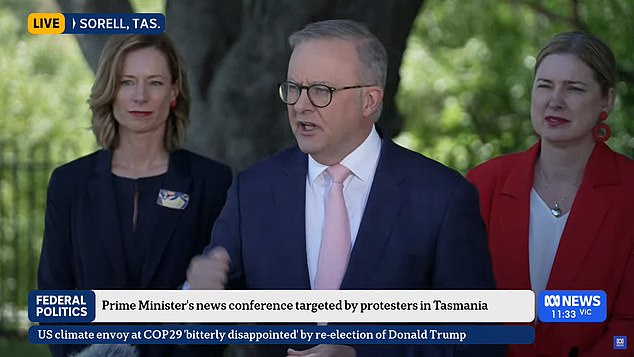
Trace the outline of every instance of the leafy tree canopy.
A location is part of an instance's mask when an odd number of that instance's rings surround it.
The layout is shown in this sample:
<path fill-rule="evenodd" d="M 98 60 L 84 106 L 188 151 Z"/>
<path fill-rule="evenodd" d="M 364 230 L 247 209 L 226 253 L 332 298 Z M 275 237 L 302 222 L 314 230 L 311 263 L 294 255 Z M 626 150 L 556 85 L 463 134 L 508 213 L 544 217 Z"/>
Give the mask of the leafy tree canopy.
<path fill-rule="evenodd" d="M 615 52 L 621 78 L 616 106 L 608 121 L 612 129 L 612 137 L 607 143 L 614 149 L 631 157 L 634 155 L 634 123 L 628 118 L 634 107 L 632 88 L 634 84 L 634 65 L 631 54 L 632 48 L 630 39 L 634 34 L 633 12 L 634 4 L 625 0 L 593 1 L 494 1 L 431 0 L 426 2 L 415 23 L 401 67 L 402 80 L 397 97 L 398 108 L 406 119 L 406 127 L 399 140 L 409 146 L 464 172 L 485 160 L 500 154 L 523 150 L 536 141 L 530 122 L 530 98 L 535 57 L 541 46 L 556 33 L 573 30 L 589 31 L 605 41 Z"/>

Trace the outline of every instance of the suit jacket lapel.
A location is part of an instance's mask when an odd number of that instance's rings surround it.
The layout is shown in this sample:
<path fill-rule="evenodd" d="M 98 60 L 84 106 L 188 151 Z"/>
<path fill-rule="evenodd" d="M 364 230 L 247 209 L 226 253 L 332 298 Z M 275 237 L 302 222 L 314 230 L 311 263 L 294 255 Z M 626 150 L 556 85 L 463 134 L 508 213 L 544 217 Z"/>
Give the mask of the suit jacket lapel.
<path fill-rule="evenodd" d="M 503 184 L 499 199 L 499 206 L 495 211 L 503 214 L 490 217 L 491 225 L 499 228 L 500 233 L 495 236 L 496 241 L 491 243 L 492 254 L 498 262 L 494 268 L 499 289 L 531 289 L 530 281 L 528 236 L 529 232 L 530 200 L 530 193 L 533 185 L 534 169 L 535 162 L 539 153 L 540 143 L 536 143 L 516 160 L 517 163 Z M 518 269 L 507 269 L 502 267 L 514 266 Z"/>
<path fill-rule="evenodd" d="M 389 238 L 399 210 L 398 202 L 399 192 L 399 184 L 403 180 L 402 173 L 398 167 L 397 146 L 388 139 L 383 139 L 381 153 L 368 199 L 354 246 L 352 250 L 347 269 L 341 285 L 341 289 L 362 289 L 370 277 L 376 269 L 385 245 Z"/>
<path fill-rule="evenodd" d="M 111 156 L 112 152 L 109 150 L 103 150 L 98 152 L 94 168 L 94 176 L 90 179 L 88 195 L 89 199 L 87 210 L 93 213 L 93 221 L 96 227 L 96 239 L 102 247 L 104 252 L 111 264 L 111 267 L 115 277 L 114 281 L 119 281 L 123 286 L 126 282 L 127 272 L 125 266 L 119 219 L 117 213 L 115 198 L 110 167 L 111 167 Z M 85 225 L 92 225 L 92 222 L 86 222 Z M 89 239 L 92 237 L 85 237 Z"/>
<path fill-rule="evenodd" d="M 147 287 L 151 280 L 169 242 L 173 236 L 177 224 L 180 217 L 184 210 L 158 207 L 160 211 L 154 234 L 144 262 L 141 277 L 141 287 Z M 191 201 L 202 197 L 194 197 L 190 191 L 191 185 L 189 158 L 184 151 L 176 151 L 170 155 L 169 167 L 163 184 L 161 188 L 167 189 L 173 191 L 190 194 L 190 199 L 189 205 L 196 205 L 199 203 Z"/>
<path fill-rule="evenodd" d="M 277 216 L 278 232 L 267 238 L 275 249 L 283 250 L 287 261 L 283 264 L 273 263 L 270 267 L 276 267 L 278 276 L 288 284 L 288 289 L 310 289 L 310 283 L 307 263 L 306 250 L 305 209 L 307 165 L 307 155 L 297 150 L 292 151 L 283 165 L 283 174 L 274 186 L 274 202 L 275 208 L 274 212 L 269 213 Z"/>

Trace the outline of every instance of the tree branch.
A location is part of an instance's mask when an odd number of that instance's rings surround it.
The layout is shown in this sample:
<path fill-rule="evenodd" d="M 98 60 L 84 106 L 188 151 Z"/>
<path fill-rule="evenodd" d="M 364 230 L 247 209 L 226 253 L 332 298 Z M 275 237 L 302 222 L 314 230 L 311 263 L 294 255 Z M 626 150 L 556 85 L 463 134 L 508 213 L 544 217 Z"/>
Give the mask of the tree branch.
<path fill-rule="evenodd" d="M 579 1 L 577 0 L 571 0 L 570 2 L 572 18 L 571 20 L 574 27 L 575 28 L 579 30 L 585 31 L 587 28 L 586 24 L 581 20 L 581 18 L 579 10 Z"/>
<path fill-rule="evenodd" d="M 514 2 L 521 4 L 519 5 L 524 5 L 533 10 L 537 13 L 542 15 L 554 21 L 563 22 L 569 23 L 576 26 L 574 18 L 570 17 L 565 17 L 561 15 L 549 10 L 543 6 L 540 2 L 525 0 L 518 0 Z"/>
<path fill-rule="evenodd" d="M 93 0 L 57 0 L 61 10 L 65 13 L 132 13 L 131 3 L 127 0 L 113 0 L 109 1 Z M 108 38 L 107 36 L 99 35 L 76 35 L 81 49 L 91 69 L 96 72 L 100 55 L 103 48 Z"/>
<path fill-rule="evenodd" d="M 628 83 L 626 84 L 634 85 L 634 73 L 630 71 L 625 70 L 621 68 L 617 68 L 618 76 L 619 76 L 619 80 Z"/>
<path fill-rule="evenodd" d="M 205 101 L 209 88 L 224 57 L 239 39 L 244 21 L 242 17 L 242 4 L 238 1 L 210 0 L 180 0 L 178 1 L 168 1 L 166 7 L 167 32 L 175 43 L 179 52 L 184 58 L 187 65 L 192 96 L 195 101 Z"/>

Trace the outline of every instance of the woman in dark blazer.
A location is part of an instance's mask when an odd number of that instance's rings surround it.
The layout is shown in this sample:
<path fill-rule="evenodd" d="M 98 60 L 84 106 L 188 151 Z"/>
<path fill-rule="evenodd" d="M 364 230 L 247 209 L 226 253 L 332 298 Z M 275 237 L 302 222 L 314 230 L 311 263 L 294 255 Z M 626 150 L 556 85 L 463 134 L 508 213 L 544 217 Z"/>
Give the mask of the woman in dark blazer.
<path fill-rule="evenodd" d="M 49 181 L 43 243 L 38 272 L 39 289 L 175 289 L 186 280 L 185 274 L 190 259 L 201 251 L 209 240 L 212 226 L 224 203 L 232 174 L 227 166 L 180 148 L 189 122 L 189 95 L 185 69 L 170 40 L 162 35 L 128 35 L 111 37 L 103 50 L 89 102 L 93 114 L 92 129 L 102 150 L 81 158 L 55 169 Z M 142 355 L 168 355 L 174 352 L 171 346 L 139 346 Z M 54 355 L 61 356 L 78 349 L 78 346 L 51 346 Z"/>
<path fill-rule="evenodd" d="M 472 170 L 467 176 L 479 189 L 481 204 L 481 212 L 487 227 L 495 277 L 498 289 L 532 289 L 537 294 L 543 290 L 604 290 L 607 294 L 607 320 L 602 323 L 536 323 L 535 344 L 509 346 L 508 356 L 606 356 L 622 352 L 613 350 L 613 336 L 634 336 L 634 223 L 631 206 L 634 202 L 634 161 L 614 152 L 604 143 L 611 134 L 605 122 L 614 104 L 616 79 L 616 67 L 613 53 L 603 42 L 586 33 L 572 32 L 556 35 L 537 55 L 531 102 L 531 120 L 540 140 L 527 151 L 494 159 Z"/>

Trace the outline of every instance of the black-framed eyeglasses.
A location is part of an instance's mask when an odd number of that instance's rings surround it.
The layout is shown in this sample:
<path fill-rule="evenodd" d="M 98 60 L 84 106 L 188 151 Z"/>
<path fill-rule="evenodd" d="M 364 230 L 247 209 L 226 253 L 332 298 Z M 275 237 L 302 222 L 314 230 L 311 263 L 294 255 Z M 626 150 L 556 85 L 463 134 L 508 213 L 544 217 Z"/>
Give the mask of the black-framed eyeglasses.
<path fill-rule="evenodd" d="M 285 104 L 292 105 L 296 104 L 300 97 L 302 90 L 306 89 L 309 100 L 316 107 L 323 108 L 331 104 L 333 92 L 350 89 L 370 87 L 375 85 L 354 85 L 337 88 L 323 84 L 313 84 L 309 86 L 303 86 L 290 81 L 286 81 L 281 83 L 280 82 L 278 89 L 280 98 Z"/>

